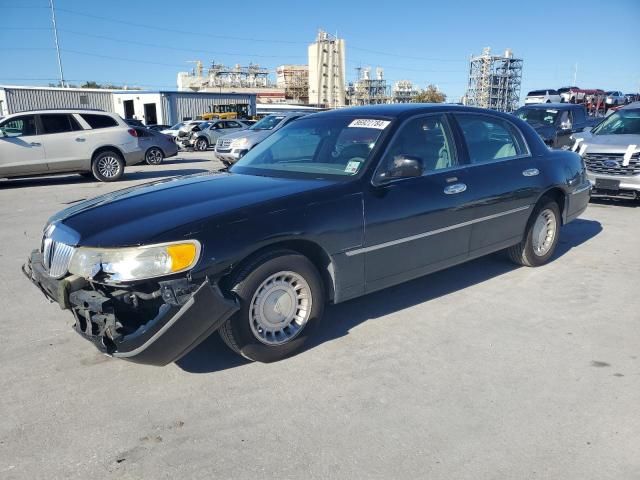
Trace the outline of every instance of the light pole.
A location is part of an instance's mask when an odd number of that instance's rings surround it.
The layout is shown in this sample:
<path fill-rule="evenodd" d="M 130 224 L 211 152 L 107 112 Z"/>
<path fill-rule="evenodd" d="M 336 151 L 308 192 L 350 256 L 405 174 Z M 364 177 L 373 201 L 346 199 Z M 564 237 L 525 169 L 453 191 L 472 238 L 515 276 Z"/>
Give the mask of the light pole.
<path fill-rule="evenodd" d="M 61 85 L 64 89 L 65 85 L 62 64 L 59 45 L 56 22 L 54 5 L 53 0 L 49 0 L 51 11 L 52 20 L 54 36 L 55 44 L 57 55 L 57 59 L 59 68 L 60 80 Z"/>

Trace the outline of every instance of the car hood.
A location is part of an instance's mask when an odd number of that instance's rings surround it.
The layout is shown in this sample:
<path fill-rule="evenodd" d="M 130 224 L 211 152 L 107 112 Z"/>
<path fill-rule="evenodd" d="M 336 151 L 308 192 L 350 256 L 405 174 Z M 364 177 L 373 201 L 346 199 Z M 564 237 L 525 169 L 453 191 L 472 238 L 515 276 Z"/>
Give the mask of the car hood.
<path fill-rule="evenodd" d="M 590 152 L 618 153 L 625 153 L 630 145 L 637 145 L 636 151 L 640 150 L 640 135 L 624 134 L 620 135 L 576 135 L 576 138 L 584 138 L 583 143 L 587 145 Z"/>
<path fill-rule="evenodd" d="M 252 130 L 246 129 L 227 134 L 221 137 L 226 139 L 247 138 L 249 139 L 249 142 L 253 144 L 258 143 L 266 138 L 272 134 L 276 129 L 268 130 Z"/>
<path fill-rule="evenodd" d="M 84 201 L 57 213 L 49 219 L 49 223 L 60 222 L 75 231 L 79 237 L 78 245 L 102 247 L 128 246 L 180 239 L 188 234 L 194 236 L 204 227 L 204 220 L 234 212 L 238 212 L 238 221 L 248 217 L 247 207 L 325 187 L 334 183 L 327 180 L 303 180 L 225 173 L 207 173 L 169 179 L 117 191 Z M 173 234 L 176 238 L 165 238 Z"/>

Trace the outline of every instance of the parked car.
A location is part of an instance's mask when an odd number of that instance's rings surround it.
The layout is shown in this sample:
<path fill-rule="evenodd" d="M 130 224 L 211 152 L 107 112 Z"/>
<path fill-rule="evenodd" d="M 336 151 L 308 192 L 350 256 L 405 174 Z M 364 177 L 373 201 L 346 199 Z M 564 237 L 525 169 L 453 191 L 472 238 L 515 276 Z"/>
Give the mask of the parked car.
<path fill-rule="evenodd" d="M 625 103 L 631 103 L 635 102 L 640 101 L 640 93 L 628 93 L 626 94 L 625 95 Z"/>
<path fill-rule="evenodd" d="M 604 119 L 600 124 L 590 131 L 573 135 L 575 142 L 573 149 L 579 152 L 586 165 L 588 177 L 594 187 L 593 191 L 594 195 L 612 197 L 640 198 L 640 103 L 636 102 L 620 109 Z"/>
<path fill-rule="evenodd" d="M 168 136 L 146 128 L 136 128 L 137 135 L 140 148 L 144 151 L 144 161 L 149 165 L 158 165 L 162 163 L 165 158 L 176 156 L 178 152 L 178 148 L 174 141 Z"/>
<path fill-rule="evenodd" d="M 608 106 L 613 106 L 626 103 L 626 97 L 622 92 L 618 91 L 608 91 L 606 93 L 605 104 Z"/>
<path fill-rule="evenodd" d="M 177 142 L 179 147 L 184 147 L 189 146 L 185 143 L 187 143 L 194 129 L 205 128 L 213 122 L 208 121 L 198 120 L 192 120 L 185 123 L 178 131 L 175 137 L 175 141 Z"/>
<path fill-rule="evenodd" d="M 515 263 L 530 266 L 544 265 L 552 259 L 563 226 L 587 208 L 590 187 L 581 158 L 574 152 L 548 149 L 533 129 L 514 116 L 493 111 L 448 105 L 395 104 L 341 109 L 308 115 L 273 133 L 225 172 L 201 174 L 143 185 L 82 202 L 52 216 L 45 227 L 41 249 L 34 250 L 23 269 L 28 277 L 46 296 L 75 315 L 75 329 L 105 353 L 134 362 L 163 365 L 178 359 L 217 329 L 229 347 L 252 361 L 274 361 L 299 352 L 322 319 L 325 303 L 338 303 L 506 248 Z"/>
<path fill-rule="evenodd" d="M 190 136 L 182 140 L 182 147 L 190 147 L 198 151 L 203 151 L 208 149 L 210 145 L 215 145 L 217 140 L 222 136 L 248 128 L 248 125 L 239 120 L 214 120 L 194 128 Z"/>
<path fill-rule="evenodd" d="M 265 117 L 247 129 L 240 132 L 233 133 L 220 138 L 215 145 L 215 155 L 218 160 L 228 166 L 236 162 L 246 154 L 246 153 L 272 134 L 285 126 L 291 122 L 307 114 L 300 112 L 289 112 L 291 113 L 273 114 Z"/>
<path fill-rule="evenodd" d="M 34 175 L 80 173 L 85 176 L 92 176 L 99 181 L 108 182 L 117 180 L 122 177 L 126 165 L 134 165 L 144 160 L 144 154 L 138 143 L 136 130 L 127 125 L 123 119 L 115 114 L 93 110 L 72 109 L 68 110 L 38 110 L 7 115 L 0 123 L 0 178 L 17 177 Z"/>
<path fill-rule="evenodd" d="M 124 119 L 125 123 L 130 126 L 133 127 L 140 127 L 145 128 L 145 127 L 144 123 L 140 120 L 131 118 L 127 118 L 129 119 Z"/>
<path fill-rule="evenodd" d="M 529 105 L 519 108 L 514 114 L 531 125 L 549 147 L 556 148 L 568 147 L 573 144 L 570 136 L 574 133 L 583 131 L 587 127 L 593 127 L 600 119 L 593 118 L 588 116 L 584 105 L 568 103 L 561 103 L 557 104 L 539 104 Z"/>
<path fill-rule="evenodd" d="M 186 121 L 180 122 L 174 125 L 167 129 L 160 131 L 164 134 L 170 136 L 175 140 L 178 136 L 180 132 L 185 132 L 188 127 L 194 124 L 201 123 L 203 122 L 200 120 L 190 120 Z"/>
<path fill-rule="evenodd" d="M 546 103 L 560 103 L 562 99 L 559 93 L 555 90 L 551 89 L 541 90 L 530 91 L 525 98 L 525 104 Z"/>
<path fill-rule="evenodd" d="M 153 125 L 148 125 L 147 128 L 154 131 L 161 132 L 164 130 L 167 130 L 171 128 L 171 126 L 170 125 L 160 124 L 155 124 Z"/>

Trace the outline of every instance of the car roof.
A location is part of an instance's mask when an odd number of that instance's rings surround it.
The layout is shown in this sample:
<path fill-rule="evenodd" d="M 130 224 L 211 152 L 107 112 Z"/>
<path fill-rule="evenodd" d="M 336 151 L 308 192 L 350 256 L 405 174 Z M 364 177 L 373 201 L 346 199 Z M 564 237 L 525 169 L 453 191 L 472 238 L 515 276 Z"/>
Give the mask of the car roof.
<path fill-rule="evenodd" d="M 397 104 L 391 104 L 373 105 L 349 107 L 319 112 L 310 114 L 309 117 L 344 116 L 375 116 L 395 118 L 405 117 L 423 113 L 451 112 L 485 113 L 509 119 L 509 115 L 498 111 L 455 104 L 445 103 L 399 103 Z"/>
<path fill-rule="evenodd" d="M 16 112 L 10 115 L 21 114 L 28 114 L 51 113 L 102 113 L 112 115 L 116 115 L 112 112 L 108 112 L 104 110 L 100 109 L 84 108 L 52 108 L 48 109 L 37 109 L 27 110 Z"/>
<path fill-rule="evenodd" d="M 538 104 L 530 104 L 520 107 L 520 109 L 526 108 L 529 109 L 550 109 L 548 108 L 557 109 L 571 109 L 584 108 L 584 106 L 580 104 L 564 103 L 542 103 Z"/>

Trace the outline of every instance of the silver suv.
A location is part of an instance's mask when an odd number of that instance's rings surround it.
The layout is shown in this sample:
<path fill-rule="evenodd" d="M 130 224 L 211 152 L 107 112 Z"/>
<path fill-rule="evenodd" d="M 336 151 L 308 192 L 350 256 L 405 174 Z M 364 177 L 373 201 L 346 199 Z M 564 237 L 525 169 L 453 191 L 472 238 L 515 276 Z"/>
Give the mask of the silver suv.
<path fill-rule="evenodd" d="M 200 124 L 190 132 L 190 136 L 182 141 L 182 147 L 191 147 L 195 150 L 199 151 L 203 151 L 208 149 L 210 145 L 215 145 L 218 138 L 228 134 L 246 129 L 249 127 L 240 120 L 211 120 Z"/>
<path fill-rule="evenodd" d="M 307 114 L 299 112 L 289 112 L 291 113 L 275 114 L 269 115 L 265 117 L 245 130 L 227 135 L 218 139 L 215 145 L 215 156 L 223 163 L 228 166 L 236 162 L 257 144 L 261 142 L 272 134 L 292 121 Z"/>
<path fill-rule="evenodd" d="M 0 122 L 0 178 L 4 178 L 52 174 L 80 173 L 86 176 L 94 176 L 98 181 L 108 182 L 120 179 L 124 172 L 125 165 L 132 165 L 144 161 L 144 152 L 139 145 L 136 130 L 130 127 L 118 115 L 102 111 L 74 109 L 75 110 L 42 110 L 16 113 L 3 118 Z"/>
<path fill-rule="evenodd" d="M 572 136 L 575 141 L 573 149 L 581 155 L 586 165 L 588 177 L 593 186 L 593 196 L 640 198 L 640 103 L 634 103 L 622 108 L 606 118 L 591 131 L 579 133 Z"/>

